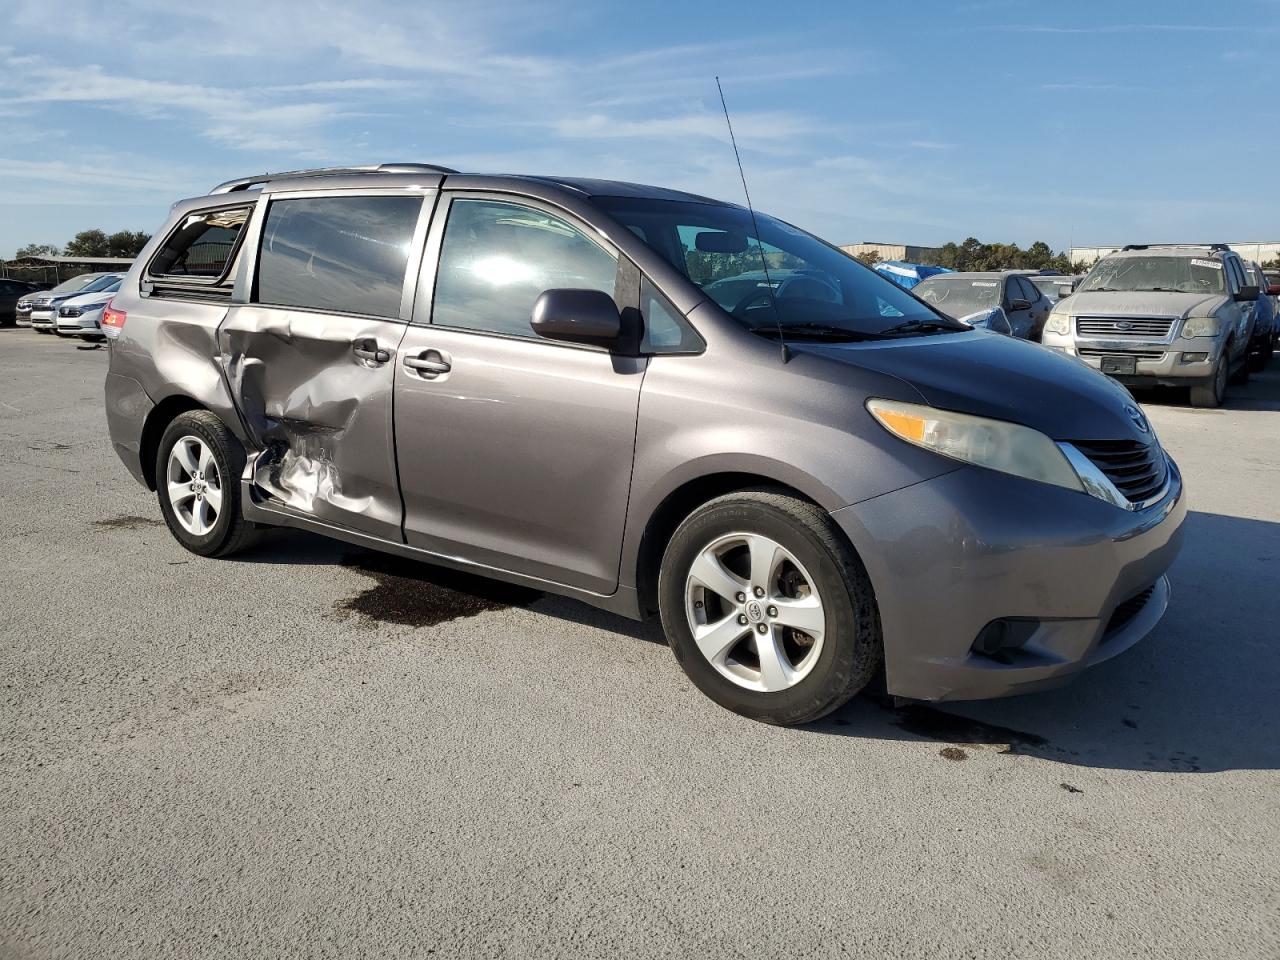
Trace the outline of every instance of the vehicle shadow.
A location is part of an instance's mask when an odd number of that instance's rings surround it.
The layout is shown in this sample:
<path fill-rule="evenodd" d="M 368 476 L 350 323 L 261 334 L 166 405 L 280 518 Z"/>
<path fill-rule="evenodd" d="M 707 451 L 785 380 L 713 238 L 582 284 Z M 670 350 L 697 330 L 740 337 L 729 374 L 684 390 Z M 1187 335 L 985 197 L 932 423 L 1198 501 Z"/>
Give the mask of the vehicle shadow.
<path fill-rule="evenodd" d="M 1197 413 L 1212 414 L 1222 411 L 1280 411 L 1280 356 L 1277 356 L 1263 373 L 1252 373 L 1249 384 L 1243 386 L 1229 385 L 1223 405 L 1216 410 L 1191 408 L 1187 390 L 1169 387 L 1131 388 L 1133 395 L 1141 402 L 1196 410 Z"/>
<path fill-rule="evenodd" d="M 1078 677 L 1066 688 L 1001 700 L 941 704 L 909 703 L 895 706 L 891 698 L 869 690 L 826 719 L 802 729 L 814 734 L 857 738 L 934 741 L 955 760 L 971 749 L 990 749 L 1088 767 L 1189 773 L 1244 769 L 1280 769 L 1280 712 L 1274 708 L 1280 683 L 1280 523 L 1192 511 L 1186 522 L 1186 544 L 1171 574 L 1173 592 L 1169 610 L 1154 634 L 1123 655 Z M 421 626 L 502 606 L 534 606 L 536 613 L 646 642 L 666 643 L 657 622 L 639 623 L 575 601 L 428 564 L 363 550 L 300 531 L 277 531 L 244 559 L 250 562 L 340 564 L 362 571 L 377 583 L 349 603 L 373 619 Z"/>
<path fill-rule="evenodd" d="M 1275 706 L 1280 680 L 1280 523 L 1193 512 L 1188 516 L 1185 547 L 1172 572 L 1173 592 L 1169 611 L 1153 635 L 1125 654 L 1088 672 L 1062 689 L 1001 700 L 940 705 L 910 704 L 896 708 L 884 697 L 860 697 L 809 730 L 840 736 L 933 740 L 961 751 L 947 755 L 960 760 L 966 747 L 996 747 L 1003 751 L 1089 767 L 1177 772 L 1280 768 L 1280 713 Z"/>

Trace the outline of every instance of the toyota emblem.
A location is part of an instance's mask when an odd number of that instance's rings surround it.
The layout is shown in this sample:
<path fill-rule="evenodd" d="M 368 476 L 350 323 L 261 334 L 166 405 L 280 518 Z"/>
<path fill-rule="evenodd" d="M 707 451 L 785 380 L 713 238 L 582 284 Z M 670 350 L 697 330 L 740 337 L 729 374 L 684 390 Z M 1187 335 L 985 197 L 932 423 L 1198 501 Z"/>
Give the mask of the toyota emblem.
<path fill-rule="evenodd" d="M 1148 421 L 1139 409 L 1132 405 L 1126 405 L 1125 410 L 1126 414 L 1134 424 L 1138 430 L 1144 433 L 1149 433 L 1149 428 Z"/>

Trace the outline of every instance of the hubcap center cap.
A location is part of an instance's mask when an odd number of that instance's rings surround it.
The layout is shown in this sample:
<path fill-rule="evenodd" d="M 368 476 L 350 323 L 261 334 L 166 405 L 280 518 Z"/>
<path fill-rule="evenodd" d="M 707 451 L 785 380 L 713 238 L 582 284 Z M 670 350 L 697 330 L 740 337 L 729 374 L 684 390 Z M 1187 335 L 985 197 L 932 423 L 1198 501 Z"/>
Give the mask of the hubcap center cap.
<path fill-rule="evenodd" d="M 746 605 L 746 613 L 749 620 L 754 623 L 760 623 L 764 621 L 765 617 L 765 611 L 763 606 L 760 602 L 753 600 Z"/>

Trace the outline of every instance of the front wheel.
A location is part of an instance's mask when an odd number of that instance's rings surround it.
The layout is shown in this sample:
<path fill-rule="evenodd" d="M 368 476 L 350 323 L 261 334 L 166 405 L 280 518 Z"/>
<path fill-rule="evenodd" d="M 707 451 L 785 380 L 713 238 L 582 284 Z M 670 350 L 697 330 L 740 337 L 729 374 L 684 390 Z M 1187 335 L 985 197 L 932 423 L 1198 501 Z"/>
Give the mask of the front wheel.
<path fill-rule="evenodd" d="M 166 522 L 175 539 L 190 551 L 203 556 L 227 556 L 249 545 L 255 537 L 255 528 L 242 517 L 240 483 L 246 460 L 243 448 L 218 417 L 205 409 L 182 413 L 170 423 L 162 436 L 157 452 L 155 472 L 158 499 Z"/>
<path fill-rule="evenodd" d="M 860 691 L 875 676 L 883 657 L 878 611 L 866 570 L 823 510 L 805 501 L 769 490 L 748 490 L 724 496 L 699 507 L 675 532 L 664 555 L 659 578 L 659 603 L 664 629 L 675 656 L 693 683 L 721 706 L 753 719 L 784 725 L 806 723 L 830 713 Z"/>
<path fill-rule="evenodd" d="M 1229 355 L 1225 351 L 1208 383 L 1196 385 L 1190 388 L 1190 402 L 1193 407 L 1202 408 L 1216 408 L 1220 406 L 1225 396 L 1228 376 L 1229 362 Z"/>

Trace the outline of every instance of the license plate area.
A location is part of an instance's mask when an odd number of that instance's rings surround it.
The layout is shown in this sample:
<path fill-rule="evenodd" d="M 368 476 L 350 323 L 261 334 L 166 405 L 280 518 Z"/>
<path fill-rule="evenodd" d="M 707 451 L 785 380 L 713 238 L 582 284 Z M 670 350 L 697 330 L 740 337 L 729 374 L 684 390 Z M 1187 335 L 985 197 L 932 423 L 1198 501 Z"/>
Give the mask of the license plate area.
<path fill-rule="evenodd" d="M 1101 358 L 1101 371 L 1106 374 L 1113 375 L 1136 375 L 1136 358 L 1130 357 L 1108 356 Z"/>

